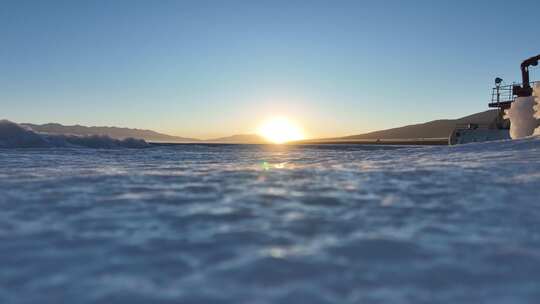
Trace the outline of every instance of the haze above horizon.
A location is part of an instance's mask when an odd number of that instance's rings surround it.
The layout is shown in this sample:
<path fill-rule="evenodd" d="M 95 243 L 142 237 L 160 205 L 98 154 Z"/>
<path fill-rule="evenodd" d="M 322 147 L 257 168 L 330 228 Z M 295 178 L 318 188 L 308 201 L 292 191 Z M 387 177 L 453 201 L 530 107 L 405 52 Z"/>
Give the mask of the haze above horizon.
<path fill-rule="evenodd" d="M 456 118 L 485 110 L 494 77 L 500 76 L 510 83 L 519 80 L 519 62 L 540 51 L 534 35 L 538 17 L 535 1 L 455 1 L 444 3 L 432 1 L 381 1 L 368 3 L 357 1 L 86 1 L 2 1 L 0 13 L 0 118 L 18 122 L 102 125 L 148 129 L 177 136 L 203 138 L 255 133 L 272 117 L 285 117 L 295 122 L 302 130 L 305 137 L 331 137 L 349 135 L 441 118 Z M 289 132 L 298 132 L 295 126 L 288 126 Z"/>

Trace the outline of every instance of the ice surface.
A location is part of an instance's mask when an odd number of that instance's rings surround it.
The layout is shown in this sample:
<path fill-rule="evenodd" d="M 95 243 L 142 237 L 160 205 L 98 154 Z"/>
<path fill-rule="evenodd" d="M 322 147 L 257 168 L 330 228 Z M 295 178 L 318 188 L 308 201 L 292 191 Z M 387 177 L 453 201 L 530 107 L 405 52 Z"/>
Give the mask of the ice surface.
<path fill-rule="evenodd" d="M 358 303 L 540 303 L 540 139 L 528 138 L 522 140 L 440 147 L 327 146 L 298 147 L 187 145 L 141 149 L 0 149 L 0 303 Z"/>
<path fill-rule="evenodd" d="M 113 139 L 106 136 L 77 136 L 63 135 L 41 134 L 35 132 L 29 129 L 12 122 L 5 120 L 0 120 L 0 148 L 39 148 L 62 147 L 76 147 L 99 148 L 144 148 L 150 146 L 143 140 L 130 138 L 122 140 Z"/>

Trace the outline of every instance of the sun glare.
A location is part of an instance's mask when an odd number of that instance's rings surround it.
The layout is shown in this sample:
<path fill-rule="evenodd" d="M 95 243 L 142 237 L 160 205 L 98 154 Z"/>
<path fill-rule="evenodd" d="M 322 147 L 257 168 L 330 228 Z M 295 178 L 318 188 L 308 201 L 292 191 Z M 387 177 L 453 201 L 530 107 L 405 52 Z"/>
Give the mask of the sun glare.
<path fill-rule="evenodd" d="M 273 143 L 280 144 L 292 141 L 305 139 L 302 131 L 297 125 L 286 118 L 282 117 L 277 117 L 268 120 L 261 125 L 258 130 L 258 134 L 262 136 L 269 141 Z"/>

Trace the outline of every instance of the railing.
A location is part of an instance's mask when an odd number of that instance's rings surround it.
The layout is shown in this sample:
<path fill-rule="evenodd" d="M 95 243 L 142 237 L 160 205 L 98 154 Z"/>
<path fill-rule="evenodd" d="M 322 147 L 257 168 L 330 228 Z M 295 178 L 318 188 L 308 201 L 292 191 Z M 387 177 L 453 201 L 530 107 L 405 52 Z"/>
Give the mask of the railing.
<path fill-rule="evenodd" d="M 505 85 L 497 87 L 492 88 L 491 101 L 491 103 L 512 102 L 514 100 L 513 89 L 514 84 L 510 85 Z"/>
<path fill-rule="evenodd" d="M 512 85 L 505 85 L 497 87 L 492 88 L 491 101 L 490 106 L 495 106 L 499 104 L 505 104 L 513 102 L 515 98 L 515 96 L 513 93 L 513 89 L 514 85 L 522 85 L 517 83 L 513 83 Z M 534 82 L 530 82 L 531 87 L 534 87 L 535 84 L 540 82 L 540 81 L 532 81 Z"/>

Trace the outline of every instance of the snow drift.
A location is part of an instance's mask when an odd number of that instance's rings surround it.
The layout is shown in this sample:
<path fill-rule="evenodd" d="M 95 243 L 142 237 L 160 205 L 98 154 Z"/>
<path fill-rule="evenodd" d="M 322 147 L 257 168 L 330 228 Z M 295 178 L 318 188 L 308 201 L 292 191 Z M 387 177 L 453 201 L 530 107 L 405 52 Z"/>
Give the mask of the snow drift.
<path fill-rule="evenodd" d="M 59 147 L 76 147 L 99 148 L 144 148 L 150 145 L 143 140 L 131 138 L 121 140 L 113 139 L 107 136 L 101 136 L 97 135 L 93 136 L 56 135 L 38 133 L 15 123 L 5 120 L 0 120 L 0 148 L 36 148 Z"/>

